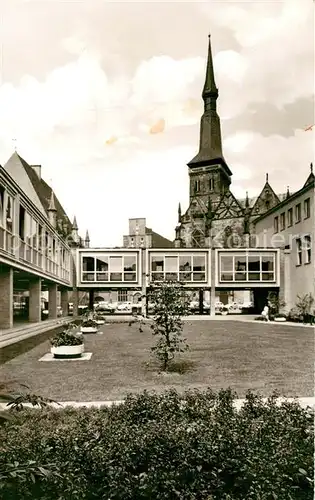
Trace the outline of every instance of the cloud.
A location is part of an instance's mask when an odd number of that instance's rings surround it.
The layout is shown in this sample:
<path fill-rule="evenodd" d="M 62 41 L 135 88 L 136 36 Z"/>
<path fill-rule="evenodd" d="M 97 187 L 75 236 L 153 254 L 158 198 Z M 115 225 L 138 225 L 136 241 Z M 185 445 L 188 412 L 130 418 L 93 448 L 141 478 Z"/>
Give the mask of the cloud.
<path fill-rule="evenodd" d="M 30 163 L 42 163 L 44 179 L 52 178 L 58 196 L 71 215 L 76 214 L 81 229 L 90 228 L 91 244 L 115 245 L 120 243 L 122 230 L 130 216 L 147 216 L 149 226 L 172 239 L 177 218 L 177 205 L 181 200 L 183 211 L 188 205 L 188 178 L 186 164 L 198 150 L 200 116 L 203 111 L 201 96 L 205 73 L 208 28 L 211 23 L 216 82 L 219 89 L 218 107 L 223 129 L 229 134 L 223 136 L 224 154 L 234 175 L 232 189 L 242 197 L 247 189 L 251 195 L 261 190 L 267 170 L 274 189 L 282 191 L 288 182 L 294 191 L 302 184 L 296 175 L 297 168 L 304 180 L 308 173 L 308 164 L 313 158 L 313 132 L 304 132 L 310 118 L 295 123 L 293 111 L 290 120 L 289 137 L 283 137 L 279 118 L 285 106 L 291 103 L 298 107 L 301 99 L 313 101 L 313 25 L 310 2 L 287 0 L 283 2 L 249 2 L 237 5 L 233 2 L 182 4 L 183 22 L 174 27 L 175 5 L 144 3 L 139 6 L 130 5 L 127 18 L 125 4 L 107 5 L 107 16 L 99 15 L 105 7 L 103 1 L 92 7 L 86 1 L 73 6 L 49 3 L 49 9 L 22 6 L 4 22 L 5 33 L 9 33 L 4 57 L 6 83 L 0 86 L 0 147 L 2 164 L 10 155 L 13 149 L 12 140 L 16 136 L 18 152 Z M 265 126 L 255 125 L 261 133 L 253 132 L 250 121 L 242 117 L 259 115 Z M 15 65 L 14 79 L 8 78 L 10 66 Z M 135 8 L 141 10 L 141 19 L 133 13 Z M 25 52 L 16 51 L 17 46 L 26 48 Z M 260 110 L 269 108 L 266 117 Z M 193 36 L 187 37 L 188 26 Z"/>

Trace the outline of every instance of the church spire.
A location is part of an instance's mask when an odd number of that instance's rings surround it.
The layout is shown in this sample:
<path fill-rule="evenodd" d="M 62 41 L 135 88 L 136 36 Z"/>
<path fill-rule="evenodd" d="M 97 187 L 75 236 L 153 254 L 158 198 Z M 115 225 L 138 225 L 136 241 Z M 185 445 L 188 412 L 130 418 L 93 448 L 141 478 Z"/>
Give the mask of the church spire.
<path fill-rule="evenodd" d="M 204 102 L 204 112 L 201 118 L 200 129 L 199 152 L 188 164 L 190 168 L 215 165 L 221 164 L 223 170 L 229 185 L 232 173 L 226 163 L 223 156 L 220 119 L 216 110 L 217 106 L 218 90 L 215 83 L 212 52 L 211 45 L 211 39 L 209 34 L 208 51 L 206 73 L 205 81 L 202 94 L 202 98 Z"/>
<path fill-rule="evenodd" d="M 206 73 L 205 83 L 203 88 L 202 97 L 204 101 L 204 106 L 205 112 L 212 110 L 216 111 L 216 101 L 218 97 L 218 90 L 215 83 L 213 64 L 212 52 L 211 45 L 211 34 L 208 35 L 209 40 L 208 47 L 208 53 Z"/>
<path fill-rule="evenodd" d="M 181 220 L 181 205 L 179 202 L 178 209 L 178 221 L 180 224 Z"/>

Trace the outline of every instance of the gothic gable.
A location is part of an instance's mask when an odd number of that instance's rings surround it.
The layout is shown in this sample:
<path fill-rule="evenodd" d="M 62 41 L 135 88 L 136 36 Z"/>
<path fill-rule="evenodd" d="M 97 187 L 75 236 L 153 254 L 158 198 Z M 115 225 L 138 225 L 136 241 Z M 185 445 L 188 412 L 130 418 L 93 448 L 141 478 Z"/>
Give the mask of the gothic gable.
<path fill-rule="evenodd" d="M 231 192 L 231 191 L 227 190 L 224 194 L 221 199 L 219 204 L 215 211 L 213 219 L 217 220 L 218 219 L 230 219 L 244 217 L 244 210 L 241 205 Z"/>
<path fill-rule="evenodd" d="M 262 215 L 270 209 L 277 205 L 280 201 L 280 200 L 271 187 L 267 181 L 263 189 L 257 199 L 251 211 L 251 215 L 254 216 Z"/>

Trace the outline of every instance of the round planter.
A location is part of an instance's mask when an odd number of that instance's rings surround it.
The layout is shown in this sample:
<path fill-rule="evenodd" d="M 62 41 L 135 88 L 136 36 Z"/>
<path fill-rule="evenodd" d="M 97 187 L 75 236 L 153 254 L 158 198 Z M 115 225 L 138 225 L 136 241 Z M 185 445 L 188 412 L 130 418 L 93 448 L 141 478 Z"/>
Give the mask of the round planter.
<path fill-rule="evenodd" d="M 105 324 L 105 320 L 95 320 L 95 322 L 97 325 L 101 325 Z"/>
<path fill-rule="evenodd" d="M 274 321 L 279 322 L 285 322 L 286 320 L 286 318 L 284 317 L 278 317 L 274 319 Z"/>
<path fill-rule="evenodd" d="M 84 351 L 84 344 L 79 344 L 81 345 L 67 346 L 60 346 L 56 347 L 52 346 L 51 348 L 51 352 L 54 356 L 56 358 L 77 358 L 81 357 L 81 356 Z"/>
<path fill-rule="evenodd" d="M 82 325 L 80 329 L 81 333 L 97 333 L 98 329 L 97 327 L 84 327 Z"/>
<path fill-rule="evenodd" d="M 221 315 L 228 315 L 228 311 L 223 311 L 222 310 Z"/>

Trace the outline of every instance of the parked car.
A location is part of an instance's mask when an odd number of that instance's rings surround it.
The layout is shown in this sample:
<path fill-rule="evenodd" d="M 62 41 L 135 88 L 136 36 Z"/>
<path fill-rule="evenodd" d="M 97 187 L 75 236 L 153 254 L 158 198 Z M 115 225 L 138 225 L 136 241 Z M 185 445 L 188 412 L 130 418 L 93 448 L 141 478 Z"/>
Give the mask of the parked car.
<path fill-rule="evenodd" d="M 103 312 L 104 313 L 108 313 L 112 314 L 114 313 L 116 309 L 116 305 L 105 301 L 101 302 L 98 302 L 94 307 L 95 312 L 99 312 L 99 313 Z"/>
<path fill-rule="evenodd" d="M 122 311 L 131 312 L 132 310 L 132 302 L 124 302 L 120 304 L 119 304 L 117 308 L 118 311 Z"/>

